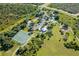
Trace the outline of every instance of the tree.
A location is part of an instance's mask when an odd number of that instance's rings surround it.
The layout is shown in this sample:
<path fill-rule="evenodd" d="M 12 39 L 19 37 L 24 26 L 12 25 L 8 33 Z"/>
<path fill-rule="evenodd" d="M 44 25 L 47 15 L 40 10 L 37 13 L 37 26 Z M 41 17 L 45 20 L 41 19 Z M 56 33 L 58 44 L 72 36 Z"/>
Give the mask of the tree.
<path fill-rule="evenodd" d="M 59 15 L 55 16 L 55 20 L 59 21 L 57 20 L 59 20 L 59 16 L 57 16 Z"/>
<path fill-rule="evenodd" d="M 60 13 L 57 11 L 52 12 L 55 14 L 56 14 Z"/>
<path fill-rule="evenodd" d="M 62 30 L 58 31 L 62 34 L 60 35 L 64 35 L 64 32 Z"/>

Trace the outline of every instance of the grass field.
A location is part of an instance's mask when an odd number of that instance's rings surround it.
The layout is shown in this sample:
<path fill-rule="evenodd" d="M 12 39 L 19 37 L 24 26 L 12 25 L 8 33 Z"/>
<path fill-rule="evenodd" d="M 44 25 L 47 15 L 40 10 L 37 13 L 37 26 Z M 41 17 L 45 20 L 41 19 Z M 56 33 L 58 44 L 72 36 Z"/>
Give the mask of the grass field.
<path fill-rule="evenodd" d="M 53 29 L 53 33 L 54 35 L 49 39 L 51 40 L 45 40 L 43 47 L 37 52 L 37 55 L 40 56 L 72 56 L 77 55 L 75 56 L 79 55 L 79 51 L 73 51 L 75 50 L 65 48 L 63 44 L 64 42 L 61 35 L 59 31 L 59 26 L 57 24 Z M 73 36 L 71 32 L 70 31 L 70 35 L 68 39 L 68 42 L 72 40 L 73 38 Z M 59 41 L 60 40 L 62 41 Z"/>
<path fill-rule="evenodd" d="M 76 17 L 70 16 L 64 13 L 60 13 L 59 15 L 60 19 L 60 21 L 67 24 L 72 27 L 74 27 L 74 26 L 76 22 L 75 18 L 76 20 Z"/>

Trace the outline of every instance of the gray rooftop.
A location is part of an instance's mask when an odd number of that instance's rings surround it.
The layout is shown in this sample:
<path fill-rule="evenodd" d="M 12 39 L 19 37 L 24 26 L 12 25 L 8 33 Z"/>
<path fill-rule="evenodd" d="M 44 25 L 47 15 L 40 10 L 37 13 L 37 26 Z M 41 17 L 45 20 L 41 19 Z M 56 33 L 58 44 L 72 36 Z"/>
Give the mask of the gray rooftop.
<path fill-rule="evenodd" d="M 21 30 L 11 39 L 15 40 L 21 44 L 23 44 L 28 41 L 29 36 L 28 33 L 30 32 L 25 32 Z"/>

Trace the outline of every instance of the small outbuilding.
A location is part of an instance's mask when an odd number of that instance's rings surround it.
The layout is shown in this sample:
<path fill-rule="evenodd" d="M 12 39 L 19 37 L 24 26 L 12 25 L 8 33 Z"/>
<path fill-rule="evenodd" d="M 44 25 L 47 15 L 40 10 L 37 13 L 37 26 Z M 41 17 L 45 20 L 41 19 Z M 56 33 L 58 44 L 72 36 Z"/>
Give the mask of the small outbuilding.
<path fill-rule="evenodd" d="M 47 26 L 46 26 L 42 28 L 41 29 L 42 32 L 46 32 L 47 30 Z"/>

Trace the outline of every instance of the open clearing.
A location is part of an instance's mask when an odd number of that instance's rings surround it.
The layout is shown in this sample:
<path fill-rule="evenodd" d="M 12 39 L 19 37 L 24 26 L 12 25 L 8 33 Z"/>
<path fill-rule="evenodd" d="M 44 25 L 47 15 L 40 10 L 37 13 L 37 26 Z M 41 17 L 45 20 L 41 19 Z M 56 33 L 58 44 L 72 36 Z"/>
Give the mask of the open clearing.
<path fill-rule="evenodd" d="M 37 53 L 38 56 L 74 56 L 75 54 L 75 56 L 79 55 L 79 52 L 77 51 L 73 51 L 75 50 L 65 48 L 63 44 L 64 42 L 61 35 L 59 31 L 59 26 L 57 24 L 53 29 L 53 33 L 54 35 L 49 39 L 51 40 L 48 40 L 46 39 L 43 46 Z M 69 39 L 71 39 L 72 40 L 73 39 L 73 35 L 71 33 Z M 61 40 L 60 42 L 58 41 Z M 69 41 L 70 41 L 71 40 L 69 40 Z"/>

